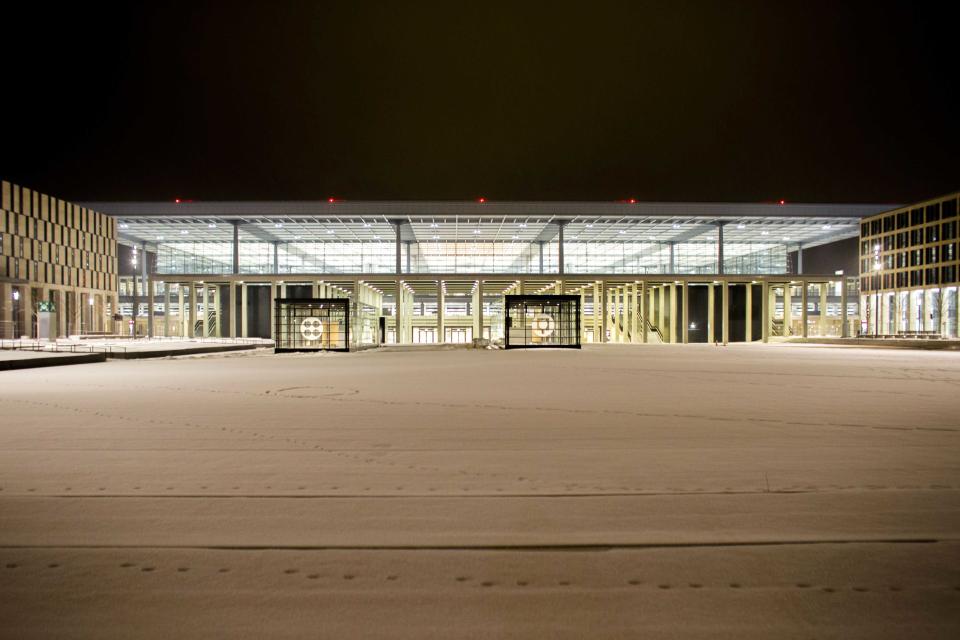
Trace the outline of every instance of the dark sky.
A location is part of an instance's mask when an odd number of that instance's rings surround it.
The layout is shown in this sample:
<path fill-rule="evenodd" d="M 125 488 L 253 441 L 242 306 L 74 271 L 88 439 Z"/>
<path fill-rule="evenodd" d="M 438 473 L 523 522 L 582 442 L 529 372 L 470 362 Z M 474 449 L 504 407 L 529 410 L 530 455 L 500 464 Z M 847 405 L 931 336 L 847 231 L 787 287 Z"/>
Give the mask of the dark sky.
<path fill-rule="evenodd" d="M 643 199 L 650 200 L 906 202 L 960 189 L 960 21 L 937 3 L 749 2 L 464 2 L 241 3 L 74 3 L 72 8 L 41 2 L 8 3 L 3 9 L 0 74 L 0 177 L 71 199 L 370 199 Z"/>

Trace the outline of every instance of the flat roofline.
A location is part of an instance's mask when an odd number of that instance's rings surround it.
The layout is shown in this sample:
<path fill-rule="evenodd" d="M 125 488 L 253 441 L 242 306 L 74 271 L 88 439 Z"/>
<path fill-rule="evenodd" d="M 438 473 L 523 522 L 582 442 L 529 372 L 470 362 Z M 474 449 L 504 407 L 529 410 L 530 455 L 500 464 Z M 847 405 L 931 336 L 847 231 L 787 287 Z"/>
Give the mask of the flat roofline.
<path fill-rule="evenodd" d="M 345 217 L 375 216 L 403 218 L 414 216 L 435 216 L 456 217 L 462 215 L 475 216 L 553 216 L 561 219 L 589 216 L 648 217 L 653 216 L 752 217 L 865 217 L 902 206 L 897 204 L 761 203 L 684 202 L 508 201 L 359 201 L 337 200 L 333 201 L 263 201 L 105 202 L 82 203 L 87 207 L 115 217 L 195 217 L 302 216 Z"/>

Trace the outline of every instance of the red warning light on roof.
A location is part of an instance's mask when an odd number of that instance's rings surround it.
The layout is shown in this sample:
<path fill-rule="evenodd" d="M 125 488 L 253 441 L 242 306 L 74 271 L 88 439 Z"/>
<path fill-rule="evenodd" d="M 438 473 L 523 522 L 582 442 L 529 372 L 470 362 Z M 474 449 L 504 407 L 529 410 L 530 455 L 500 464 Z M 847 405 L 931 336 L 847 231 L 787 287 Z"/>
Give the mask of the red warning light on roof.
<path fill-rule="evenodd" d="M 634 204 L 637 202 L 635 198 L 631 198 L 627 200 L 629 204 Z"/>
<path fill-rule="evenodd" d="M 784 199 L 780 199 L 779 201 L 779 205 L 783 205 L 785 204 L 785 200 Z"/>
<path fill-rule="evenodd" d="M 334 197 L 329 197 L 328 200 L 329 203 L 333 203 L 337 201 L 336 200 Z"/>
<path fill-rule="evenodd" d="M 175 201 L 176 204 L 180 204 L 181 202 L 182 201 L 178 198 L 176 198 Z"/>
<path fill-rule="evenodd" d="M 477 202 L 482 204 L 486 202 L 486 199 L 483 197 L 479 197 L 481 198 L 478 198 Z"/>

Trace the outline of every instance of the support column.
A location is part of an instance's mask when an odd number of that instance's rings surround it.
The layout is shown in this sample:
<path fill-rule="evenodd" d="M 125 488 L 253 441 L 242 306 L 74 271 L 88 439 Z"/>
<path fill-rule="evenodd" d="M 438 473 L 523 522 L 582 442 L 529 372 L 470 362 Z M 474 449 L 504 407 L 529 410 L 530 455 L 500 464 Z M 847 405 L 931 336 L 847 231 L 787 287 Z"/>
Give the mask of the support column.
<path fill-rule="evenodd" d="M 229 282 L 229 299 L 228 322 L 228 336 L 235 339 L 237 336 L 236 310 L 237 306 L 237 286 L 235 282 Z"/>
<path fill-rule="evenodd" d="M 593 318 L 594 342 L 601 343 L 605 342 L 605 337 L 603 334 L 604 321 L 603 323 L 603 310 L 604 306 L 602 300 L 601 289 L 601 285 L 599 281 L 594 281 L 592 301 L 593 301 Z"/>
<path fill-rule="evenodd" d="M 20 333 L 29 337 L 34 337 L 36 324 L 33 315 L 33 304 L 32 289 L 29 283 L 25 283 L 20 289 L 20 306 L 22 319 L 20 325 L 21 329 Z"/>
<path fill-rule="evenodd" d="M 483 292 L 482 294 L 483 284 L 480 280 L 476 285 L 473 297 L 473 324 L 474 340 L 482 339 L 483 335 Z"/>
<path fill-rule="evenodd" d="M 201 317 L 202 337 L 205 338 L 209 337 L 209 306 L 210 293 L 207 284 L 202 284 L 200 288 L 201 292 Z"/>
<path fill-rule="evenodd" d="M 849 334 L 847 312 L 848 299 L 847 292 L 847 284 L 845 278 L 841 278 L 841 307 L 840 316 L 842 325 L 841 330 L 841 337 L 849 337 Z"/>
<path fill-rule="evenodd" d="M 717 234 L 718 238 L 717 247 L 717 273 L 721 275 L 724 274 L 724 228 L 725 222 L 719 221 L 717 223 Z"/>
<path fill-rule="evenodd" d="M 648 342 L 648 328 L 649 324 L 647 316 L 649 309 L 647 302 L 647 297 L 646 282 L 641 282 L 638 302 L 638 311 L 639 321 L 641 325 L 640 332 L 641 342 L 645 344 Z"/>
<path fill-rule="evenodd" d="M 716 335 L 715 318 L 715 285 L 711 282 L 708 286 L 707 334 L 707 343 L 714 343 Z"/>
<path fill-rule="evenodd" d="M 320 298 L 320 286 L 319 281 L 315 281 L 311 283 L 311 298 Z"/>
<path fill-rule="evenodd" d="M 443 290 L 443 282 L 438 280 L 437 285 L 437 342 L 441 343 L 445 343 L 445 296 Z"/>
<path fill-rule="evenodd" d="M 183 338 L 187 337 L 185 317 L 185 305 L 184 286 L 182 283 L 178 283 L 178 322 L 180 326 L 179 335 Z"/>
<path fill-rule="evenodd" d="M 612 331 L 611 331 L 613 342 L 617 343 L 621 342 L 621 325 L 619 301 L 619 296 L 620 288 L 616 287 L 611 289 L 610 293 L 611 315 Z"/>
<path fill-rule="evenodd" d="M 269 334 L 271 338 L 275 340 L 277 339 L 275 326 L 276 322 L 276 300 L 278 297 L 278 285 L 276 281 L 271 281 L 270 286 L 269 314 L 270 324 Z"/>
<path fill-rule="evenodd" d="M 405 300 L 403 282 L 398 280 L 396 285 L 395 300 L 395 344 L 404 344 L 403 337 L 403 323 L 405 316 L 404 304 Z M 399 244 L 398 242 L 397 259 L 399 269 Z"/>
<path fill-rule="evenodd" d="M 164 281 L 163 285 L 164 287 L 164 336 L 168 338 L 171 334 L 171 315 L 170 311 L 171 303 L 171 299 L 170 286 L 168 282 Z"/>
<path fill-rule="evenodd" d="M 0 338 L 5 339 L 14 339 L 13 306 L 12 284 L 0 282 Z"/>
<path fill-rule="evenodd" d="M 680 285 L 682 293 L 682 298 L 681 329 L 680 334 L 683 344 L 689 343 L 689 283 L 685 282 Z M 672 311 L 672 316 L 676 317 L 676 301 L 674 296 Z M 672 342 L 676 342 L 674 339 Z"/>
<path fill-rule="evenodd" d="M 827 336 L 828 332 L 828 317 L 827 312 L 828 302 L 829 282 L 824 282 L 820 284 L 820 303 L 819 330 L 820 336 Z"/>
<path fill-rule="evenodd" d="M 784 337 L 792 335 L 792 286 L 789 282 L 784 285 L 783 304 L 783 309 Z"/>
<path fill-rule="evenodd" d="M 564 274 L 564 228 L 568 221 L 558 221 L 558 274 Z"/>
<path fill-rule="evenodd" d="M 771 299 L 773 291 L 768 282 L 764 281 L 762 284 L 761 305 L 761 326 L 762 324 L 761 338 L 764 343 L 769 342 L 771 326 L 771 307 L 772 309 Z"/>
<path fill-rule="evenodd" d="M 248 285 L 245 283 L 240 283 L 240 294 L 241 298 L 240 313 L 240 320 L 241 336 L 245 338 L 249 337 L 248 324 Z"/>
<path fill-rule="evenodd" d="M 721 319 L 722 323 L 721 328 L 721 338 L 724 345 L 729 344 L 729 328 L 730 322 L 729 305 L 730 299 L 729 282 L 724 279 L 721 283 L 722 300 Z"/>
<path fill-rule="evenodd" d="M 239 260 L 239 233 L 240 221 L 232 221 L 233 229 L 233 258 L 232 273 L 237 276 L 240 272 Z"/>
<path fill-rule="evenodd" d="M 187 331 L 186 335 L 191 338 L 195 338 L 195 317 L 197 310 L 197 289 L 192 281 L 188 286 L 189 299 L 187 303 L 188 307 L 188 313 L 186 318 L 187 322 Z"/>
<path fill-rule="evenodd" d="M 804 282 L 802 283 L 801 298 L 802 307 L 801 312 L 801 337 L 808 338 L 808 330 L 807 326 L 808 316 L 808 283 Z"/>
<path fill-rule="evenodd" d="M 222 337 L 221 322 L 221 306 L 220 285 L 212 285 L 213 293 L 213 320 L 214 324 L 213 329 L 213 333 L 215 337 Z"/>
<path fill-rule="evenodd" d="M 752 308 L 753 302 L 752 297 L 752 291 L 753 283 L 747 283 L 745 293 L 745 304 L 746 308 L 745 321 L 745 342 L 753 342 L 752 333 Z"/>
<path fill-rule="evenodd" d="M 672 341 L 671 338 L 673 332 L 669 330 L 666 321 L 667 314 L 666 307 L 667 285 L 661 284 L 659 287 L 658 299 L 659 297 L 658 312 L 658 325 L 660 329 L 663 342 Z"/>

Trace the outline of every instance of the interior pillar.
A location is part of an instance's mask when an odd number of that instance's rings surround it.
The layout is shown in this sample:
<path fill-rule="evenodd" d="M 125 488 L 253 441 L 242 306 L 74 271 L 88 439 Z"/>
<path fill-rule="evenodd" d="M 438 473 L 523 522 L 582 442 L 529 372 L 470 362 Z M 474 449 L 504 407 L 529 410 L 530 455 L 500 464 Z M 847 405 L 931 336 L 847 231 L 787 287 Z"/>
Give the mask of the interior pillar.
<path fill-rule="evenodd" d="M 729 282 L 724 279 L 721 283 L 721 318 L 722 322 L 721 331 L 721 338 L 724 345 L 729 344 L 729 327 L 730 323 L 729 318 L 729 305 L 730 299 Z"/>
<path fill-rule="evenodd" d="M 762 284 L 761 305 L 761 338 L 764 343 L 769 342 L 771 327 L 771 307 L 772 309 L 771 299 L 773 295 L 773 290 L 765 280 Z"/>
<path fill-rule="evenodd" d="M 685 282 L 680 285 L 682 298 L 681 328 L 680 335 L 683 344 L 689 343 L 689 283 Z M 676 317 L 676 296 L 673 295 L 672 317 L 671 324 L 676 322 L 672 319 Z"/>
<path fill-rule="evenodd" d="M 716 332 L 715 321 L 715 285 L 711 282 L 708 286 L 708 299 L 707 322 L 707 343 L 715 343 Z"/>
<path fill-rule="evenodd" d="M 164 336 L 168 338 L 171 334 L 171 316 L 170 312 L 171 300 L 171 295 L 169 283 L 165 281 L 163 282 L 164 290 Z"/>
<path fill-rule="evenodd" d="M 442 281 L 437 281 L 437 342 L 441 343 L 445 343 L 445 297 L 443 289 L 444 285 Z"/>
<path fill-rule="evenodd" d="M 807 325 L 808 317 L 808 282 L 802 282 L 801 301 L 802 306 L 801 313 L 801 337 L 808 338 L 808 329 Z"/>
<path fill-rule="evenodd" d="M 275 329 L 276 319 L 276 301 L 278 297 L 278 285 L 276 281 L 271 281 L 270 285 L 269 316 L 270 327 L 269 334 L 272 339 L 276 340 L 278 336 L 277 337 Z"/>
<path fill-rule="evenodd" d="M 746 309 L 745 318 L 745 342 L 752 342 L 752 307 L 753 303 L 752 296 L 752 283 L 747 283 L 745 293 L 745 305 Z"/>
<path fill-rule="evenodd" d="M 788 282 L 784 285 L 783 304 L 783 309 L 784 337 L 792 335 L 792 284 Z"/>
<path fill-rule="evenodd" d="M 241 301 L 240 310 L 240 327 L 241 337 L 249 337 L 248 326 L 248 285 L 244 283 L 240 283 L 240 297 Z"/>

